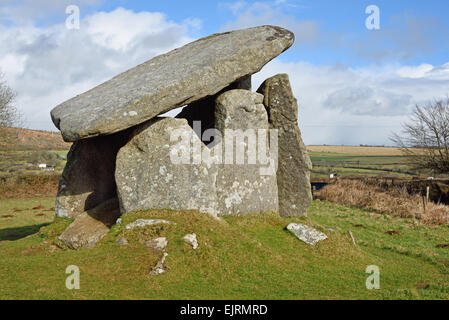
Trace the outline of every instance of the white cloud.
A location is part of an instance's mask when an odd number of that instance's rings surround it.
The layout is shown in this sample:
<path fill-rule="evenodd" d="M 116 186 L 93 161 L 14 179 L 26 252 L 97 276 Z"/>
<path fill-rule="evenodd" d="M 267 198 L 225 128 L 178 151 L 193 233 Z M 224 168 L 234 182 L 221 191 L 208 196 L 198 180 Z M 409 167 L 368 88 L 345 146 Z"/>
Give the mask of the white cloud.
<path fill-rule="evenodd" d="M 415 104 L 425 104 L 435 99 L 445 98 L 449 93 L 449 64 L 438 66 L 408 66 L 394 65 L 379 67 L 367 67 L 355 69 L 337 65 L 333 66 L 317 66 L 306 62 L 286 63 L 274 60 L 252 78 L 255 90 L 267 78 L 279 73 L 288 73 L 294 93 L 299 102 L 299 121 L 305 144 L 391 144 L 389 138 L 392 132 L 399 132 L 401 123 L 405 122 Z"/>
<path fill-rule="evenodd" d="M 439 50 L 448 50 L 449 46 L 446 40 L 449 36 L 449 32 L 443 22 L 436 17 L 423 15 L 415 16 L 405 13 L 394 15 L 378 30 L 374 32 L 367 30 L 354 39 L 348 39 L 350 42 L 343 42 L 342 45 L 347 47 L 351 46 L 355 54 L 359 57 L 378 62 L 392 60 L 391 59 L 404 61 L 420 57 L 420 58 L 428 56 Z"/>
<path fill-rule="evenodd" d="M 235 19 L 226 23 L 222 28 L 223 31 L 233 30 L 264 25 L 277 25 L 291 30 L 295 35 L 295 42 L 302 44 L 310 44 L 318 41 L 320 36 L 320 31 L 318 23 L 314 21 L 304 20 L 300 21 L 294 16 L 284 12 L 284 7 L 289 5 L 287 1 L 278 1 L 272 2 L 255 2 L 249 5 L 245 2 L 240 1 L 232 3 L 227 3 L 227 6 L 231 11 L 235 17 Z"/>
<path fill-rule="evenodd" d="M 10 85 L 18 94 L 17 104 L 25 115 L 29 127 L 54 130 L 49 114 L 50 110 L 58 104 L 97 85 L 114 76 L 153 57 L 183 45 L 193 40 L 188 35 L 190 28 L 197 28 L 201 22 L 195 19 L 179 24 L 170 21 L 164 14 L 155 12 L 135 12 L 119 8 L 111 12 L 99 12 L 81 19 L 79 30 L 67 30 L 64 23 L 47 27 L 37 27 L 30 25 L 11 26 L 7 27 L 0 25 L 0 69 L 4 71 L 6 79 Z"/>
<path fill-rule="evenodd" d="M 65 8 L 70 5 L 85 6 L 90 6 L 100 4 L 104 0 L 1 0 L 2 4 L 0 8 L 0 20 L 8 21 L 17 25 L 22 25 L 26 24 L 31 25 L 37 20 L 54 14 L 58 14 L 65 19 L 66 15 L 65 12 Z"/>

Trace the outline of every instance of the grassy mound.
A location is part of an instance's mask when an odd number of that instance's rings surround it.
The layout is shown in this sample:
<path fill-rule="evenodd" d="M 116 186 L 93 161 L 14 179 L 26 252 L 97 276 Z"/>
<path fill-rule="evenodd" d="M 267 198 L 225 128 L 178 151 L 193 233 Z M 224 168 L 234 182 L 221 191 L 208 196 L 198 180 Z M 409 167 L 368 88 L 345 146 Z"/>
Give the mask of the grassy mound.
<path fill-rule="evenodd" d="M 281 218 L 274 214 L 227 217 L 221 222 L 198 212 L 154 211 L 135 212 L 124 215 L 122 224 L 114 226 L 106 237 L 94 247 L 74 251 L 68 249 L 56 239 L 58 235 L 70 222 L 61 218 L 41 228 L 39 232 L 18 240 L 0 242 L 0 276 L 2 280 L 0 298 L 61 299 L 383 299 L 449 299 L 449 293 L 449 248 L 435 248 L 449 239 L 449 229 L 445 226 L 424 226 L 411 219 L 402 219 L 339 206 L 323 201 L 315 201 L 309 211 L 309 218 Z M 312 247 L 306 245 L 284 229 L 291 222 L 303 223 L 327 233 L 330 238 Z M 151 276 L 149 272 L 163 254 L 147 248 L 142 242 L 160 236 L 168 237 L 167 273 Z M 65 287 L 66 267 L 73 264 L 80 268 L 80 290 L 69 290 Z M 368 276 L 365 272 L 368 265 L 379 265 L 381 289 L 377 290 L 366 290 L 365 282 Z M 124 225 L 141 218 L 153 218 L 170 220 L 176 224 L 151 226 L 126 230 Z M 196 233 L 200 247 L 195 251 L 181 239 L 188 233 Z M 125 237 L 130 245 L 119 246 L 116 242 L 119 237 Z M 418 283 L 429 283 L 428 289 L 416 289 Z M 353 244 L 347 233 L 351 230 L 358 245 Z M 0 219 L 0 230 L 5 224 Z M 385 232 L 398 231 L 392 235 Z"/>

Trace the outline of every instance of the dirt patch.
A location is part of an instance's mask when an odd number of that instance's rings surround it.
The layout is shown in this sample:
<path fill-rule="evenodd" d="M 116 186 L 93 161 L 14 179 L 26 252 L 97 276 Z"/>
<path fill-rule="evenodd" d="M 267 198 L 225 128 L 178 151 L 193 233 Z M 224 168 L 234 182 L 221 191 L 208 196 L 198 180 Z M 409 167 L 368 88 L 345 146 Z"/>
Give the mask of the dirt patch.
<path fill-rule="evenodd" d="M 438 260 L 438 263 L 442 264 L 446 266 L 449 266 L 449 260 Z"/>
<path fill-rule="evenodd" d="M 391 230 L 384 233 L 387 234 L 388 234 L 392 236 L 395 235 L 401 235 L 403 234 L 399 231 L 395 230 Z"/>
<path fill-rule="evenodd" d="M 418 289 L 427 289 L 431 286 L 427 283 L 417 283 L 416 285 L 415 283 L 415 288 Z"/>

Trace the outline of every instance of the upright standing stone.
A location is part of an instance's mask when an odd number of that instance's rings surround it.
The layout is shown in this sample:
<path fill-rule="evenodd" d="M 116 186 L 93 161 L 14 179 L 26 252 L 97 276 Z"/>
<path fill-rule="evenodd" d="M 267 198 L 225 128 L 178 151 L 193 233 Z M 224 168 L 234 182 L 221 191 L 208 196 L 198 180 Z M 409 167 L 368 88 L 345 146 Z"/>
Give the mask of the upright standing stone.
<path fill-rule="evenodd" d="M 227 91 L 235 89 L 251 90 L 251 76 L 248 76 L 233 83 L 221 91 L 220 93 L 193 103 L 185 107 L 175 118 L 179 118 L 186 119 L 191 127 L 195 130 L 196 133 L 201 140 L 205 131 L 211 129 L 215 129 L 215 102 L 218 96 Z M 211 141 L 202 141 L 211 148 L 221 141 L 213 140 Z M 194 128 L 194 122 L 200 123 L 200 130 L 197 130 L 196 125 Z"/>
<path fill-rule="evenodd" d="M 312 164 L 304 144 L 302 140 L 300 131 L 298 127 L 298 106 L 297 101 L 293 95 L 287 74 L 280 74 L 266 80 L 257 91 L 264 95 L 264 104 L 267 110 L 271 129 L 278 129 L 278 144 L 279 148 L 278 157 L 277 181 L 279 198 L 279 212 L 282 217 L 295 216 L 306 216 L 308 208 L 312 201 L 310 178 L 310 173 L 312 168 Z"/>
<path fill-rule="evenodd" d="M 102 84 L 55 107 L 51 112 L 52 119 L 56 127 L 60 129 L 65 141 L 74 141 L 85 138 L 117 132 L 144 122 L 168 111 L 216 94 L 229 85 L 247 76 L 258 72 L 264 65 L 290 47 L 294 41 L 293 33 L 285 29 L 274 26 L 261 26 L 252 28 L 211 35 L 159 56 L 125 72 Z"/>
<path fill-rule="evenodd" d="M 57 217 L 74 218 L 85 211 L 92 209 L 112 198 L 116 198 L 116 185 L 114 176 L 116 159 L 117 152 L 125 143 L 128 137 L 128 131 L 124 131 L 113 135 L 82 140 L 75 142 L 72 146 L 67 156 L 67 163 L 60 178 L 55 208 Z"/>
<path fill-rule="evenodd" d="M 223 152 L 222 163 L 219 167 L 216 185 L 217 191 L 218 213 L 222 215 L 258 213 L 265 211 L 278 211 L 278 200 L 276 180 L 276 174 L 262 175 L 260 169 L 269 165 L 260 163 L 257 153 L 258 149 L 262 144 L 268 153 L 268 139 L 260 136 L 258 129 L 263 129 L 267 134 L 268 128 L 267 114 L 263 104 L 263 95 L 245 90 L 232 90 L 224 93 L 217 98 L 215 112 L 216 128 L 222 133 L 222 142 L 213 148 L 222 148 Z"/>
<path fill-rule="evenodd" d="M 190 145 L 196 145 L 200 151 L 205 148 L 185 119 L 163 118 L 156 118 L 135 131 L 133 138 L 120 150 L 117 156 L 116 178 L 118 194 L 122 213 L 140 209 L 196 210 L 215 215 L 216 200 L 215 183 L 217 172 L 216 166 L 201 162 L 201 156 L 198 163 L 190 156 L 194 151 L 190 149 Z M 172 133 L 175 140 L 171 141 Z"/>

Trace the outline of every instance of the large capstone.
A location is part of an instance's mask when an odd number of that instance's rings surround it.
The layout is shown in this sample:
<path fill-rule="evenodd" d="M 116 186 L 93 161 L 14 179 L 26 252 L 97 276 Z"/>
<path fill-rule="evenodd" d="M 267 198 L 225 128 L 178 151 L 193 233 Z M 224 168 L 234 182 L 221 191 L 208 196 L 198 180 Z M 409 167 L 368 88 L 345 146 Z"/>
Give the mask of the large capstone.
<path fill-rule="evenodd" d="M 270 128 L 278 130 L 278 161 L 277 180 L 279 200 L 279 212 L 282 217 L 295 216 L 306 216 L 308 208 L 312 201 L 310 178 L 310 173 L 312 168 L 312 164 L 305 145 L 302 140 L 300 130 L 298 127 L 298 106 L 297 101 L 293 95 L 287 74 L 279 74 L 265 81 L 258 90 L 264 97 L 264 104 L 268 113 Z"/>
<path fill-rule="evenodd" d="M 60 178 L 56 201 L 55 211 L 57 217 L 73 218 L 86 211 L 94 208 L 112 198 L 116 198 L 116 185 L 114 175 L 117 151 L 124 145 L 128 138 L 128 130 L 115 134 L 103 137 L 97 137 L 78 141 L 73 144 L 67 156 L 67 163 Z"/>
<path fill-rule="evenodd" d="M 229 85 L 259 71 L 268 62 L 290 47 L 294 41 L 293 33 L 283 28 L 272 26 L 262 26 L 253 28 L 217 34 L 195 41 L 180 48 L 154 58 L 117 76 L 102 84 L 61 104 L 52 110 L 51 115 L 55 126 L 60 129 L 65 141 L 74 141 L 85 138 L 114 133 L 147 121 L 162 113 L 194 102 L 217 93 Z"/>
<path fill-rule="evenodd" d="M 268 122 L 267 114 L 263 102 L 263 95 L 240 89 L 228 91 L 219 96 L 216 101 L 215 116 L 216 128 L 221 132 L 222 138 L 220 143 L 213 148 L 222 150 L 222 160 L 218 172 L 216 184 L 218 205 L 217 212 L 222 215 L 258 213 L 266 211 L 278 211 L 278 200 L 275 167 L 271 171 L 266 169 L 274 162 L 270 162 Z"/>
<path fill-rule="evenodd" d="M 217 173 L 217 166 L 201 161 L 201 151 L 207 148 L 199 139 L 185 119 L 163 118 L 157 118 L 135 130 L 133 137 L 117 154 L 117 163 L 115 175 L 120 203 L 122 213 L 140 209 L 156 209 L 195 210 L 215 215 L 216 209 L 216 198 L 215 181 Z"/>

